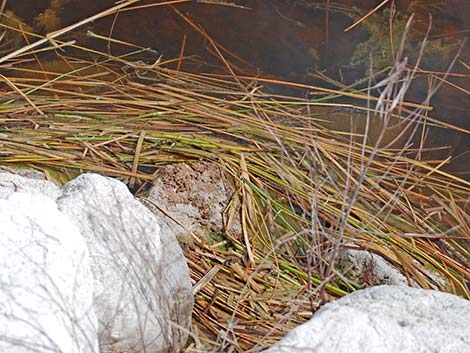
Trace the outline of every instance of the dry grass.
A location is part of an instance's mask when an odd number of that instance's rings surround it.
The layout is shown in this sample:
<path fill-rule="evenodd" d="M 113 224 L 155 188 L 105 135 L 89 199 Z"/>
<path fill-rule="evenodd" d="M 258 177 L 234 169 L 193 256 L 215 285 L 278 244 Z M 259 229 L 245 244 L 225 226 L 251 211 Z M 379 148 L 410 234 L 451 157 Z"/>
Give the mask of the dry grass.
<path fill-rule="evenodd" d="M 412 147 L 410 135 L 422 133 L 427 106 L 405 102 L 406 85 L 413 79 L 413 71 L 399 63 L 383 83 L 387 88 L 382 96 L 354 89 L 337 90 L 309 87 L 325 96 L 314 101 L 265 94 L 261 86 L 262 81 L 293 85 L 275 80 L 236 75 L 216 42 L 210 42 L 228 69 L 229 75 L 199 74 L 172 69 L 174 62 L 157 62 L 147 65 L 132 59 L 146 49 L 120 57 L 94 52 L 100 58 L 93 62 L 56 53 L 62 67 L 30 69 L 23 62 L 37 60 L 37 50 L 52 39 L 57 46 L 69 45 L 88 53 L 92 51 L 72 43 L 61 43 L 59 34 L 49 38 L 38 38 L 40 45 L 30 45 L 0 59 L 7 71 L 0 76 L 4 85 L 0 107 L 0 167 L 4 169 L 24 167 L 43 171 L 48 177 L 64 183 L 82 172 L 91 171 L 119 178 L 133 186 L 137 194 L 142 194 L 164 164 L 205 160 L 217 164 L 233 182 L 236 190 L 225 216 L 228 221 L 239 211 L 244 236 L 224 233 L 220 242 L 209 244 L 197 240 L 186 252 L 193 280 L 201 284 L 195 297 L 194 318 L 194 341 L 186 351 L 253 351 L 274 342 L 288 330 L 308 319 L 320 303 L 337 298 L 369 283 L 365 275 L 360 281 L 346 277 L 335 268 L 338 251 L 345 246 L 366 250 L 382 256 L 407 276 L 411 285 L 442 290 L 470 298 L 470 242 L 469 205 L 470 183 L 440 170 L 445 161 L 421 161 L 419 149 Z M 320 123 L 322 112 L 319 107 L 363 110 L 363 131 L 344 132 L 327 130 Z M 380 143 L 387 133 L 396 133 L 396 123 L 405 134 L 390 147 Z M 376 137 L 376 143 L 368 145 L 368 129 L 379 122 L 384 136 Z M 357 104 L 340 104 L 341 97 L 354 98 Z"/>

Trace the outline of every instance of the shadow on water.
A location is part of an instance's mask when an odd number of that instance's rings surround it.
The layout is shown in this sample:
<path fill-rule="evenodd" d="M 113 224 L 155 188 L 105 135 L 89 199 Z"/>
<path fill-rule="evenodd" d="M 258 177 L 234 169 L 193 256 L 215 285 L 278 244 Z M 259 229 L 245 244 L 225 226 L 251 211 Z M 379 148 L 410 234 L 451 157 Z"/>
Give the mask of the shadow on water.
<path fill-rule="evenodd" d="M 183 63 L 183 69 L 197 71 L 217 70 L 222 63 L 208 41 L 191 26 L 190 21 L 228 50 L 224 54 L 238 73 L 253 75 L 259 74 L 296 82 L 338 88 L 332 81 L 325 81 L 325 76 L 341 85 L 349 85 L 364 77 L 371 61 L 376 72 L 392 63 L 393 54 L 390 49 L 389 22 L 393 20 L 393 44 L 396 48 L 406 20 L 413 12 L 417 16 L 407 43 L 407 54 L 413 64 L 416 59 L 420 44 L 428 25 L 428 14 L 432 13 L 433 23 L 429 41 L 420 66 L 423 71 L 411 87 L 408 101 L 420 102 L 425 98 L 430 80 L 439 83 L 463 40 L 470 30 L 469 16 L 470 4 L 469 0 L 404 1 L 390 2 L 361 24 L 345 33 L 344 29 L 380 2 L 368 0 L 359 1 L 345 0 L 319 2 L 308 0 L 246 0 L 214 1 L 200 0 L 168 6 L 151 7 L 133 11 L 123 11 L 118 16 L 106 18 L 73 34 L 74 38 L 100 50 L 108 50 L 115 55 L 126 52 L 129 48 L 114 43 L 103 46 L 103 42 L 86 36 L 86 30 L 154 49 L 165 58 L 179 57 L 183 41 L 185 44 L 185 55 L 191 58 Z M 114 5 L 114 1 L 76 0 L 35 0 L 8 3 L 7 7 L 27 23 L 35 24 L 35 30 L 47 32 L 78 21 Z M 432 101 L 432 117 L 467 130 L 470 126 L 468 96 L 470 88 L 469 71 L 470 52 L 468 42 L 447 79 Z M 430 128 L 425 146 L 442 148 L 428 158 L 442 158 L 450 153 L 455 159 L 445 168 L 460 176 L 470 180 L 470 134 L 442 128 Z M 272 92 L 306 97 L 310 92 L 267 85 L 266 89 Z M 333 120 L 329 127 L 341 129 L 343 122 Z M 396 3 L 397 9 L 390 14 L 391 3 Z M 145 0 L 138 5 L 152 3 Z M 155 57 L 146 59 L 151 62 Z"/>

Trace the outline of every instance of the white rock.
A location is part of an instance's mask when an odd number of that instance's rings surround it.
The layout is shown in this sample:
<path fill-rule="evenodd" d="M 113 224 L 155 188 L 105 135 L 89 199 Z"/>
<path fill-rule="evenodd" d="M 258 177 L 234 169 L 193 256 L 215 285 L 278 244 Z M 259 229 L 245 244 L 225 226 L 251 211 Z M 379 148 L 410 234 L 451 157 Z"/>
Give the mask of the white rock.
<path fill-rule="evenodd" d="M 38 194 L 31 194 L 12 191 L 8 186 L 0 201 L 0 352 L 22 353 L 43 352 L 98 353 L 97 322 L 92 305 L 92 288 L 93 282 L 89 266 L 88 250 L 84 241 L 78 230 L 64 214 L 60 213 L 52 199 Z M 20 189 L 28 189 L 27 182 L 20 177 L 10 176 L 10 180 Z M 4 182 L 8 177 L 1 172 L 0 177 Z M 45 189 L 55 190 L 46 185 Z"/>
<path fill-rule="evenodd" d="M 36 176 L 33 178 L 1 171 L 0 172 L 0 199 L 5 198 L 16 192 L 24 192 L 43 195 L 55 200 L 56 198 L 60 196 L 61 192 L 59 187 L 53 183 L 46 180 L 39 179 L 39 175 L 35 173 L 30 174 Z M 20 172 L 26 175 L 25 172 Z"/>
<path fill-rule="evenodd" d="M 125 352 L 144 352 L 149 353 L 178 351 L 186 340 L 187 334 L 184 330 L 189 328 L 193 300 L 188 268 L 175 239 L 173 234 L 162 234 L 159 225 L 152 213 L 132 196 L 124 184 L 116 180 L 93 174 L 84 174 L 64 186 L 63 196 L 58 199 L 59 208 L 68 215 L 76 223 L 88 243 L 95 282 L 94 301 L 99 323 L 99 338 L 102 351 Z"/>
<path fill-rule="evenodd" d="M 349 249 L 344 249 L 339 252 L 338 267 L 340 268 L 340 272 L 350 278 L 351 277 L 355 278 L 360 283 L 366 281 L 369 286 L 382 284 L 407 286 L 408 282 L 405 276 L 381 256 L 363 250 Z"/>
<path fill-rule="evenodd" d="M 31 179 L 44 180 L 46 180 L 46 176 L 43 172 L 36 170 L 32 169 L 14 168 L 7 168 L 4 166 L 0 167 L 5 169 L 4 170 L 0 170 L 0 172 L 5 172 Z"/>
<path fill-rule="evenodd" d="M 318 311 L 311 320 L 288 333 L 283 339 L 265 352 L 270 353 L 293 352 L 312 353 L 438 353 L 461 353 L 470 352 L 470 302 L 457 296 L 436 291 L 418 289 L 401 286 L 378 286 L 355 292 L 336 301 L 327 304 Z"/>

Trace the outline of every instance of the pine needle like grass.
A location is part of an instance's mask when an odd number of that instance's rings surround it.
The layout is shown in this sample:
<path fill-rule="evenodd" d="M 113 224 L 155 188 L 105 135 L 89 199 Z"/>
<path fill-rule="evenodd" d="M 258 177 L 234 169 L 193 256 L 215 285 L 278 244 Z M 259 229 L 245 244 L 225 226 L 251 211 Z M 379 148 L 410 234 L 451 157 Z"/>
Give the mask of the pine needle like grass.
<path fill-rule="evenodd" d="M 313 100 L 267 95 L 259 84 L 264 80 L 243 76 L 192 73 L 171 69 L 171 63 L 159 62 L 148 66 L 132 59 L 144 49 L 119 57 L 99 53 L 100 59 L 94 61 L 58 56 L 67 69 L 35 70 L 22 65 L 23 59 L 12 54 L 0 60 L 9 64 L 2 80 L 11 88 L 1 91 L 0 116 L 0 165 L 1 169 L 30 168 L 44 172 L 48 178 L 64 183 L 81 173 L 90 171 L 118 178 L 132 186 L 142 196 L 163 165 L 171 163 L 209 161 L 218 165 L 233 183 L 235 192 L 226 210 L 226 220 L 240 216 L 243 235 L 225 232 L 221 241 L 210 243 L 198 237 L 185 250 L 195 286 L 194 341 L 186 351 L 252 351 L 270 345 L 290 329 L 310 318 L 319 305 L 369 284 L 367 278 L 350 278 L 336 267 L 338 251 L 347 247 L 379 254 L 402 272 L 412 286 L 442 290 L 470 298 L 470 245 L 469 205 L 470 183 L 441 170 L 444 161 L 423 161 L 415 158 L 420 152 L 407 143 L 400 147 L 367 144 L 367 130 L 349 133 L 327 129 L 321 124 L 323 109 L 356 107 L 382 116 L 383 131 L 390 130 L 387 124 L 398 115 L 416 109 L 401 126 L 420 129 L 424 106 L 362 92 L 323 90 L 336 98 L 346 97 L 377 104 L 376 108 Z M 30 46 L 16 52 L 24 56 L 37 46 Z M 63 44 L 54 36 L 57 46 Z M 399 84 L 401 79 L 386 84 Z"/>

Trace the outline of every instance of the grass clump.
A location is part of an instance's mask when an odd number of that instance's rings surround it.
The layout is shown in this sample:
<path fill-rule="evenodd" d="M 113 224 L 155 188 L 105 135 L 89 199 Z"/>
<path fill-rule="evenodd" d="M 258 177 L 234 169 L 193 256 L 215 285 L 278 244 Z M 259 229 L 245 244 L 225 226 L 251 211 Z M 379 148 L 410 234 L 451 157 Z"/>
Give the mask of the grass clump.
<path fill-rule="evenodd" d="M 133 186 L 139 196 L 158 174 L 160 166 L 170 163 L 208 161 L 218 165 L 232 182 L 236 191 L 226 211 L 239 214 L 243 234 L 217 234 L 213 243 L 195 238 L 185 249 L 193 280 L 198 283 L 194 311 L 194 343 L 186 351 L 249 351 L 271 344 L 292 328 L 308 319 L 320 304 L 344 295 L 366 284 L 366 278 L 349 278 L 337 268 L 338 256 L 342 249 L 350 247 L 380 255 L 403 273 L 411 286 L 438 289 L 470 298 L 470 248 L 469 199 L 470 183 L 441 170 L 446 160 L 422 160 L 423 148 L 413 144 L 414 138 L 426 133 L 428 105 L 406 102 L 405 95 L 415 73 L 399 55 L 387 78 L 379 84 L 382 93 L 313 87 L 235 73 L 217 43 L 211 42 L 228 73 L 197 73 L 182 71 L 179 64 L 185 57 L 145 64 L 136 59 L 147 49 L 137 48 L 127 55 L 115 56 L 62 41 L 59 34 L 52 39 L 35 35 L 37 42 L 8 54 L 0 60 L 9 71 L 1 75 L 4 85 L 0 107 L 0 167 L 5 168 L 27 167 L 44 172 L 49 178 L 65 182 L 84 172 L 91 171 L 115 177 Z M 351 112 L 362 111 L 360 129 L 352 118 L 351 132 L 335 131 L 321 126 L 325 107 Z M 267 82 L 322 91 L 323 98 L 312 100 L 264 93 L 261 83 Z M 54 52 L 67 69 L 41 70 L 21 67 L 25 59 L 41 64 L 36 52 L 45 48 Z M 68 57 L 55 48 L 68 45 L 85 54 Z M 378 136 L 370 137 L 371 123 L 380 124 Z M 84 59 L 91 53 L 99 59 Z M 342 98 L 349 103 L 338 103 Z"/>

